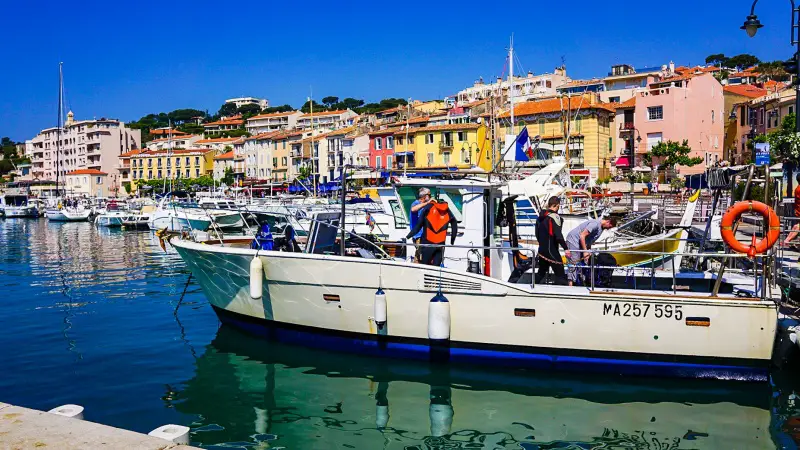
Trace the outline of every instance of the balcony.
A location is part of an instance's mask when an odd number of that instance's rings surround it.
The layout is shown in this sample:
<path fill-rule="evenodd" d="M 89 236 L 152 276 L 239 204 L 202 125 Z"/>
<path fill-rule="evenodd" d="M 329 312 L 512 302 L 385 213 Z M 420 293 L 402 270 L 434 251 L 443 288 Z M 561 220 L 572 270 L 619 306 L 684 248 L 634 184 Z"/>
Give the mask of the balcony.
<path fill-rule="evenodd" d="M 439 146 L 440 150 L 447 149 L 452 149 L 453 147 L 453 142 L 451 141 L 441 141 L 439 144 Z"/>
<path fill-rule="evenodd" d="M 622 122 L 624 123 L 620 123 L 620 129 L 619 127 L 620 132 L 627 132 L 632 131 L 636 128 L 635 127 L 633 122 Z"/>

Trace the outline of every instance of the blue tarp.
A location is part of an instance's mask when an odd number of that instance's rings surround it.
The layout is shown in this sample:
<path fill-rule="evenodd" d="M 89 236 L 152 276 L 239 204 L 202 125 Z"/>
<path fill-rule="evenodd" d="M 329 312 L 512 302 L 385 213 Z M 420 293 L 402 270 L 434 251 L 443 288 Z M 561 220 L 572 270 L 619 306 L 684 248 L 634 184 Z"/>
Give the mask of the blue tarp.
<path fill-rule="evenodd" d="M 706 173 L 701 174 L 697 174 L 691 175 L 686 176 L 685 181 L 685 187 L 693 189 L 701 189 L 708 188 Z"/>

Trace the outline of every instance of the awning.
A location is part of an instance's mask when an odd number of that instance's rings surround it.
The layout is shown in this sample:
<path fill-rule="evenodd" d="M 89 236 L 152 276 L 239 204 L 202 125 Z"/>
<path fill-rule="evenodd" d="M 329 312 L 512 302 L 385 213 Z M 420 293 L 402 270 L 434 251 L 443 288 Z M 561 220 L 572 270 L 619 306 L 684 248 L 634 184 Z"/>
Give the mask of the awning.
<path fill-rule="evenodd" d="M 411 151 L 407 151 L 409 152 L 397 152 L 396 151 L 395 156 L 401 157 L 400 156 L 404 157 L 409 156 L 414 156 L 415 153 Z"/>
<path fill-rule="evenodd" d="M 616 159 L 615 165 L 618 167 L 628 167 L 632 164 L 630 164 L 630 159 L 626 156 L 622 156 Z"/>

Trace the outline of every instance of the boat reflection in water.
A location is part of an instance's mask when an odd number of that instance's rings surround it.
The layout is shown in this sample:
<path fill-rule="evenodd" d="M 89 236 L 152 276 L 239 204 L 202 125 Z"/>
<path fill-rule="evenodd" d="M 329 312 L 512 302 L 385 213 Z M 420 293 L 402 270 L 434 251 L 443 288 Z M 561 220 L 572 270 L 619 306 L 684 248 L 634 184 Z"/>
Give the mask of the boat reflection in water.
<path fill-rule="evenodd" d="M 167 405 L 194 417 L 192 443 L 225 448 L 395 448 L 399 449 L 476 448 L 549 449 L 558 448 L 669 449 L 776 448 L 783 439 L 782 426 L 771 426 L 772 391 L 767 385 L 707 381 L 612 378 L 518 371 L 495 371 L 337 354 L 260 340 L 224 326 L 197 362 L 197 374 L 180 388 L 166 394 Z"/>

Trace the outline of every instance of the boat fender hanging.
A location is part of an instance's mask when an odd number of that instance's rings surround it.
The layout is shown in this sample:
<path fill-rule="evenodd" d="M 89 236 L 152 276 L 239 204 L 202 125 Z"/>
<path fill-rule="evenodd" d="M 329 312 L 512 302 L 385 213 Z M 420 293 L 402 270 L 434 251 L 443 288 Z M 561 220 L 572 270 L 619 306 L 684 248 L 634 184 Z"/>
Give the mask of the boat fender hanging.
<path fill-rule="evenodd" d="M 432 340 L 450 340 L 450 327 L 451 321 L 449 300 L 439 291 L 429 302 L 428 319 L 428 337 Z"/>
<path fill-rule="evenodd" d="M 386 295 L 382 288 L 379 287 L 375 294 L 374 303 L 374 319 L 376 326 L 381 330 L 386 323 L 387 319 L 387 308 Z"/>
<path fill-rule="evenodd" d="M 258 256 L 254 256 L 250 264 L 250 296 L 254 299 L 260 299 L 262 296 L 263 265 Z"/>
<path fill-rule="evenodd" d="M 774 210 L 764 203 L 756 201 L 741 201 L 736 203 L 727 210 L 723 216 L 720 224 L 722 240 L 734 251 L 747 254 L 751 258 L 758 254 L 762 254 L 772 248 L 779 238 L 780 232 L 780 221 Z M 761 215 L 768 226 L 768 231 L 764 239 L 758 240 L 753 236 L 750 245 L 737 241 L 733 228 L 735 224 L 745 212 L 755 212 Z"/>

